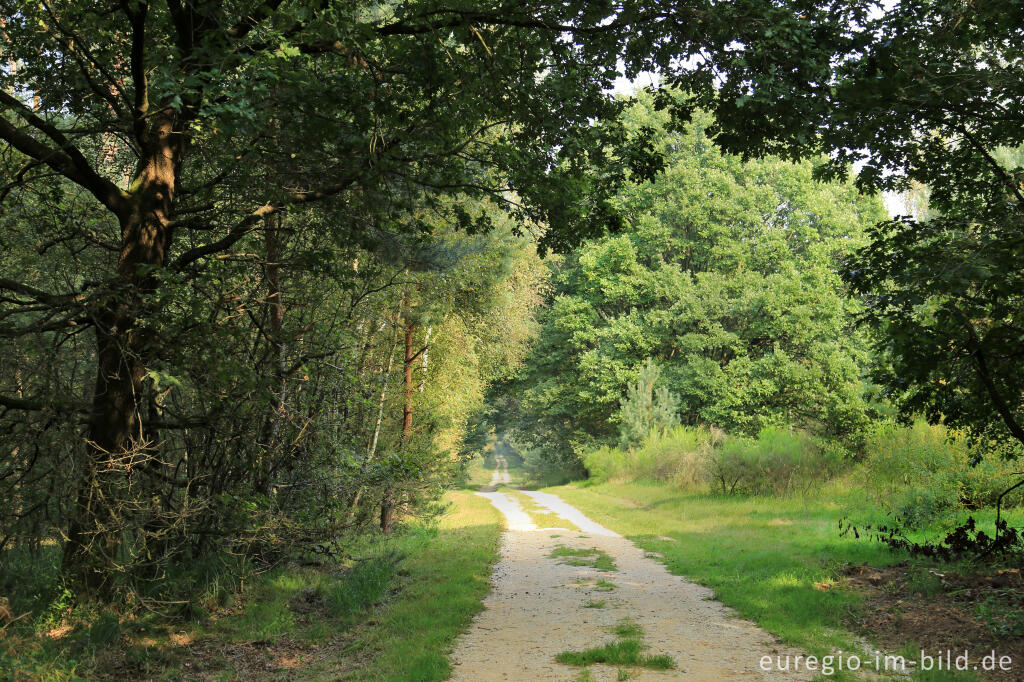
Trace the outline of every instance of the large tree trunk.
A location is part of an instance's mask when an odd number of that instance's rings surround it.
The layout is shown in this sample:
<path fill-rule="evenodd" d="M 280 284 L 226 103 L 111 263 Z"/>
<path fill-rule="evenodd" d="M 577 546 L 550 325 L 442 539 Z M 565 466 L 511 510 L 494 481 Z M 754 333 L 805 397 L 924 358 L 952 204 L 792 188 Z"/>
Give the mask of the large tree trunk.
<path fill-rule="evenodd" d="M 87 429 L 87 451 L 63 556 L 63 571 L 89 591 L 104 593 L 111 587 L 111 573 L 116 564 L 126 519 L 118 501 L 118 488 L 122 487 L 132 468 L 150 457 L 153 444 L 145 440 L 140 409 L 143 403 L 143 380 L 151 359 L 152 332 L 144 327 L 148 314 L 147 294 L 153 293 L 157 283 L 146 266 L 163 266 L 170 241 L 169 219 L 183 148 L 181 131 L 176 131 L 170 117 L 159 117 L 150 124 L 148 144 L 130 189 L 132 199 L 118 217 L 121 230 L 121 247 L 117 267 L 117 281 L 94 314 L 97 369 L 91 413 Z"/>

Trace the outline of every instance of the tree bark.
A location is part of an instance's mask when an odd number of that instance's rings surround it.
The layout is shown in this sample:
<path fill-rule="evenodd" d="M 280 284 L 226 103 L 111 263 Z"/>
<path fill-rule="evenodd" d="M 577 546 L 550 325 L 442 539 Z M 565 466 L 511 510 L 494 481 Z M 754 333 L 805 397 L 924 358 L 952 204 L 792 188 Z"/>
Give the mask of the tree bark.
<path fill-rule="evenodd" d="M 263 460 L 260 464 L 257 482 L 257 492 L 267 495 L 271 494 L 274 469 L 274 455 L 279 443 L 280 421 L 284 417 L 287 394 L 286 369 L 286 354 L 287 350 L 283 337 L 283 316 L 284 312 L 280 280 L 281 260 L 280 238 L 281 218 L 279 214 L 264 217 L 265 236 L 267 293 L 266 302 L 267 306 L 274 367 L 272 371 L 273 381 L 273 396 L 263 431 Z"/>
<path fill-rule="evenodd" d="M 403 449 L 407 444 L 412 428 L 413 409 L 412 404 L 414 392 L 413 381 L 413 367 L 416 355 L 413 351 L 413 343 L 414 335 L 417 325 L 406 316 L 404 324 L 404 343 L 405 349 L 403 383 L 403 418 L 399 449 Z M 390 533 L 393 526 L 394 509 L 395 503 L 391 490 L 386 489 L 381 505 L 380 524 L 381 530 L 385 533 Z"/>
<path fill-rule="evenodd" d="M 149 457 L 151 445 L 144 438 L 140 410 L 144 402 L 143 380 L 151 360 L 152 334 L 145 326 L 149 305 L 147 298 L 158 286 L 149 266 L 163 266 L 171 239 L 170 216 L 178 173 L 184 149 L 182 132 L 176 129 L 171 115 L 156 116 L 149 129 L 146 145 L 130 190 L 131 198 L 117 215 L 121 230 L 121 248 L 117 265 L 117 281 L 94 314 L 97 368 L 91 412 L 87 428 L 87 450 L 62 560 L 64 572 L 88 591 L 104 593 L 111 587 L 110 570 L 116 563 L 124 522 L 113 491 L 125 481 L 132 468 Z"/>

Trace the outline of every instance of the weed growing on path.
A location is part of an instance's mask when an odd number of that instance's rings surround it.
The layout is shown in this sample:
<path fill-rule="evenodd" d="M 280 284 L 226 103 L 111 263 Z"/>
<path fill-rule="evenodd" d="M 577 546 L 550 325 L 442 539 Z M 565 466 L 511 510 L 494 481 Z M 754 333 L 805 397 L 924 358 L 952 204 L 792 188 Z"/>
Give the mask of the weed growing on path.
<path fill-rule="evenodd" d="M 596 548 L 580 549 L 571 548 L 564 545 L 560 545 L 551 552 L 550 557 L 563 559 L 562 563 L 574 566 L 587 566 L 596 568 L 597 570 L 610 572 L 616 570 L 616 566 L 612 558 L 604 551 Z"/>
<path fill-rule="evenodd" d="M 580 652 L 566 651 L 557 655 L 556 660 L 560 663 L 568 665 L 585 666 L 600 664 L 635 666 L 659 670 L 667 670 L 675 667 L 675 661 L 668 655 L 648 655 L 643 652 L 648 648 L 643 642 L 643 630 L 639 625 L 628 619 L 623 619 L 612 628 L 618 638 L 616 641 Z M 628 679 L 628 676 L 624 678 L 620 669 L 618 679 Z"/>

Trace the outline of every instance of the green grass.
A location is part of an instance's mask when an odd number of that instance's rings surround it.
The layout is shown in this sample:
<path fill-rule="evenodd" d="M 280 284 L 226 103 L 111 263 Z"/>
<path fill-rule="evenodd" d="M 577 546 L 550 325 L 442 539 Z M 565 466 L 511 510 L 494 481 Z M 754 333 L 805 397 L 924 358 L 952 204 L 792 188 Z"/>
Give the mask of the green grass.
<path fill-rule="evenodd" d="M 593 567 L 601 571 L 612 572 L 617 570 L 613 559 L 605 552 L 597 548 L 576 549 L 563 545 L 559 545 L 549 554 L 553 558 L 562 558 L 564 563 L 569 565 Z"/>
<path fill-rule="evenodd" d="M 861 594 L 840 585 L 825 591 L 815 588 L 814 583 L 836 584 L 845 563 L 866 563 L 879 567 L 905 559 L 878 543 L 838 534 L 838 522 L 858 500 L 835 484 L 819 496 L 804 498 L 722 496 L 682 491 L 663 484 L 633 482 L 562 486 L 551 490 L 596 521 L 627 536 L 645 550 L 659 554 L 670 571 L 712 588 L 716 599 L 735 609 L 740 617 L 752 620 L 785 642 L 820 657 L 838 650 L 861 651 L 862 642 L 845 624 L 862 606 Z M 912 588 L 926 595 L 937 589 L 937 579 L 927 571 L 927 562 L 911 561 Z M 979 521 L 987 520 L 987 510 L 973 513 Z M 934 538 L 940 531 L 931 528 L 930 532 Z"/>
<path fill-rule="evenodd" d="M 582 606 L 585 608 L 590 608 L 599 609 L 604 608 L 608 603 L 604 600 L 592 600 L 587 602 Z"/>
<path fill-rule="evenodd" d="M 288 654 L 294 645 L 305 647 L 316 655 L 299 654 L 287 674 L 303 680 L 444 680 L 450 673 L 449 655 L 455 637 L 468 627 L 490 587 L 491 566 L 497 558 L 502 525 L 500 514 L 485 500 L 465 491 L 454 491 L 448 497 L 456 506 L 436 524 L 416 524 L 388 539 L 369 539 L 350 549 L 361 558 L 347 567 L 307 568 L 286 565 L 254 578 L 243 592 L 230 594 L 217 618 L 169 619 L 159 614 L 124 617 L 86 605 L 75 606 L 72 616 L 79 627 L 59 640 L 40 635 L 62 623 L 43 612 L 37 633 L 27 626 L 0 640 L 0 670 L 17 672 L 16 679 L 62 681 L 93 679 L 106 670 L 117 670 L 126 677 L 164 680 L 193 679 L 200 670 L 211 679 L 240 680 L 256 674 L 240 668 L 232 650 L 253 650 L 250 659 Z M 196 645 L 204 653 L 198 661 L 189 647 Z M 62 605 L 59 594 L 52 604 Z"/>
<path fill-rule="evenodd" d="M 488 501 L 463 491 L 449 493 L 449 498 L 456 503 L 455 511 L 443 519 L 434 538 L 409 554 L 401 568 L 407 573 L 400 591 L 374 614 L 374 623 L 358 628 L 355 638 L 342 652 L 342 662 L 355 655 L 362 661 L 358 668 L 343 675 L 341 679 L 364 680 L 445 680 L 450 673 L 449 653 L 456 637 L 468 628 L 473 616 L 482 609 L 482 599 L 490 589 L 491 566 L 497 559 L 502 524 L 500 514 Z M 323 679 L 338 679 L 328 665 Z"/>
<path fill-rule="evenodd" d="M 712 588 L 717 599 L 737 610 L 741 617 L 751 619 L 779 638 L 819 656 L 835 650 L 854 651 L 861 649 L 858 639 L 844 628 L 844 617 L 861 605 L 860 595 L 848 589 L 815 590 L 814 582 L 834 582 L 844 561 L 885 565 L 900 559 L 878 545 L 838 536 L 837 525 L 844 512 L 838 503 L 792 499 L 725 497 L 682 492 L 663 485 L 633 483 L 586 486 L 571 485 L 552 490 L 595 520 L 629 537 L 645 550 L 661 554 L 669 570 Z"/>
<path fill-rule="evenodd" d="M 647 647 L 643 642 L 643 630 L 639 625 L 628 619 L 622 619 L 612 629 L 618 640 L 600 646 L 577 652 L 567 651 L 559 653 L 556 657 L 557 662 L 567 665 L 584 666 L 600 664 L 633 666 L 661 670 L 667 670 L 675 667 L 675 661 L 668 655 L 650 655 L 645 653 Z"/>
<path fill-rule="evenodd" d="M 633 639 L 642 639 L 644 635 L 642 627 L 634 621 L 628 618 L 624 618 L 611 628 L 613 632 L 618 638 Z"/>
<path fill-rule="evenodd" d="M 593 648 L 578 652 L 568 651 L 559 653 L 556 657 L 557 662 L 567 665 L 584 666 L 599 664 L 636 666 L 660 670 L 672 669 L 675 665 L 673 659 L 667 655 L 648 655 L 643 653 L 645 647 L 642 642 L 632 639 L 623 639 Z"/>

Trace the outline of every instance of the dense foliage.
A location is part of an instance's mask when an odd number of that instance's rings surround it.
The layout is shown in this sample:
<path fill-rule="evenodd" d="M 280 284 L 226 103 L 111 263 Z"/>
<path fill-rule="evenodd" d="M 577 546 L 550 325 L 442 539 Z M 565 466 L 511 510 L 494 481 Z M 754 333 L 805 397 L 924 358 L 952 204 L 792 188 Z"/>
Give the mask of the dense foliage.
<path fill-rule="evenodd" d="M 781 490 L 770 474 L 829 465 L 835 452 L 815 437 L 863 449 L 876 381 L 902 413 L 964 428 L 972 462 L 991 449 L 1013 456 L 1024 441 L 1023 116 L 1019 3 L 903 0 L 881 9 L 866 0 L 727 0 L 711 2 L 311 2 L 304 0 L 49 2 L 0 1 L 0 495 L 0 563 L 59 550 L 62 576 L 86 593 L 171 598 L 171 570 L 218 551 L 240 561 L 343 551 L 346 537 L 375 523 L 389 531 L 396 517 L 426 512 L 484 431 L 485 390 L 496 380 L 489 420 L 552 463 L 579 467 L 581 451 L 615 442 L 638 447 L 700 425 L 730 432 L 716 467 L 724 489 Z M 892 221 L 867 191 L 912 189 L 928 195 L 928 212 Z M 630 102 L 610 94 L 616 76 L 656 72 L 667 87 Z"/>
<path fill-rule="evenodd" d="M 697 51 L 723 27 L 681 21 L 693 8 L 652 3 L 510 3 L 244 1 L 240 2 L 0 2 L 0 199 L 3 203 L 0 335 L 5 344 L 0 389 L 0 427 L 5 455 L 0 475 L 7 504 L 0 526 L 0 550 L 61 540 L 65 575 L 92 593 L 162 579 L 166 565 L 218 548 L 269 557 L 279 544 L 322 548 L 348 521 L 335 508 L 377 501 L 383 528 L 440 467 L 431 447 L 458 448 L 458 429 L 486 377 L 501 373 L 517 335 L 488 336 L 529 320 L 528 312 L 501 308 L 529 302 L 530 269 L 506 250 L 523 248 L 511 236 L 534 233 L 541 249 L 564 248 L 622 223 L 611 198 L 627 177 L 650 177 L 661 166 L 644 130 L 628 131 L 617 116 L 623 105 L 607 93 L 622 66 L 632 75 Z M 401 376 L 399 434 L 389 441 L 382 414 L 393 414 L 391 372 Z M 507 243 L 452 242 L 450 235 L 490 231 Z M 453 372 L 437 389 L 415 376 L 418 368 Z"/>
<path fill-rule="evenodd" d="M 552 266 L 554 286 L 537 343 L 518 378 L 506 385 L 515 436 L 528 446 L 543 447 L 550 456 L 572 464 L 576 447 L 611 441 L 635 418 L 621 400 L 651 357 L 660 369 L 659 385 L 648 392 L 664 389 L 663 402 L 677 396 L 682 424 L 712 424 L 731 432 L 755 434 L 767 425 L 794 425 L 839 437 L 855 435 L 866 423 L 868 408 L 865 397 L 866 339 L 855 328 L 856 302 L 847 297 L 837 273 L 841 258 L 865 243 L 865 230 L 886 216 L 879 200 L 862 197 L 852 185 L 815 182 L 810 163 L 796 164 L 774 159 L 745 162 L 719 151 L 705 133 L 712 119 L 700 114 L 683 132 L 670 133 L 647 101 L 627 111 L 627 126 L 656 129 L 655 141 L 665 155 L 667 171 L 652 182 L 629 184 L 618 197 L 629 226 L 621 235 L 592 240 Z"/>
<path fill-rule="evenodd" d="M 967 429 L 983 444 L 977 454 L 994 451 L 1006 454 L 1024 442 L 1024 380 L 1020 341 L 1022 337 L 1021 272 L 1024 171 L 1018 151 L 1024 141 L 1023 77 L 1024 25 L 1017 0 L 966 3 L 950 0 L 902 0 L 880 8 L 873 2 L 780 2 L 763 23 L 742 28 L 733 44 L 708 54 L 708 60 L 674 79 L 717 115 L 720 144 L 749 155 L 769 151 L 794 156 L 829 155 L 820 170 L 825 177 L 846 177 L 852 161 L 861 162 L 856 183 L 867 190 L 923 188 L 928 195 L 928 212 L 882 224 L 848 265 L 845 277 L 865 298 L 885 366 L 878 375 L 908 418 L 917 411 Z M 713 77 L 722 84 L 714 92 L 704 86 Z"/>

